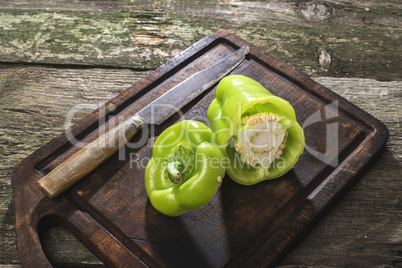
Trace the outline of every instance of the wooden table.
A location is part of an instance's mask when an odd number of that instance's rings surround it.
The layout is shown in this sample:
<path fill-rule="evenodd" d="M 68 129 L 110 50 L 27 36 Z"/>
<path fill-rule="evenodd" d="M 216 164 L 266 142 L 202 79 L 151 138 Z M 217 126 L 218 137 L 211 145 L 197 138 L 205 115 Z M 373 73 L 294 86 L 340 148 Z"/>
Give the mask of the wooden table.
<path fill-rule="evenodd" d="M 11 170 L 21 160 L 88 113 L 101 105 L 195 42 L 209 34 L 223 29 L 235 34 L 288 63 L 379 119 L 390 129 L 390 137 L 384 154 L 321 222 L 278 265 L 284 267 L 402 267 L 402 160 L 401 119 L 402 97 L 402 4 L 399 0 L 377 1 L 373 0 L 287 1 L 218 1 L 214 0 L 196 1 L 159 0 L 103 1 L 0 1 L 0 222 L 0 267 L 19 267 L 19 262 L 15 241 L 14 205 L 10 177 Z M 99 267 L 103 264 L 63 228 L 56 228 L 46 233 L 42 244 L 50 261 L 57 266 L 70 267 Z"/>

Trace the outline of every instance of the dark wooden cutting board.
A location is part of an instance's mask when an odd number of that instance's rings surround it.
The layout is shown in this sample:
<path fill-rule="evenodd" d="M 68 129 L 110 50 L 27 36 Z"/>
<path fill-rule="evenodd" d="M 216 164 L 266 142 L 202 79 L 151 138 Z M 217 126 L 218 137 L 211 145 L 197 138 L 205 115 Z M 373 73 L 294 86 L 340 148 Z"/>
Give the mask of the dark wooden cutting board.
<path fill-rule="evenodd" d="M 287 100 L 294 106 L 298 121 L 304 128 L 306 139 L 306 149 L 293 169 L 281 178 L 251 186 L 243 186 L 235 183 L 226 176 L 216 195 L 205 207 L 173 218 L 158 213 L 149 202 L 144 186 L 144 168 L 151 156 L 152 144 L 158 135 L 167 127 L 182 119 L 198 120 L 208 124 L 206 117 L 207 108 L 215 96 L 215 85 L 182 109 L 183 116 L 176 114 L 160 126 L 147 128 L 119 153 L 114 155 L 89 175 L 59 197 L 51 200 L 44 195 L 36 185 L 37 181 L 78 149 L 70 143 L 65 132 L 55 138 L 18 164 L 12 172 L 12 182 L 15 203 L 17 243 L 21 264 L 26 267 L 45 267 L 50 265 L 41 247 L 40 238 L 42 233 L 53 226 L 65 226 L 84 244 L 106 264 L 112 267 L 197 267 L 235 267 L 272 266 L 295 245 L 353 184 L 379 155 L 387 140 L 388 130 L 382 123 L 333 92 L 236 36 L 220 31 L 201 40 L 170 61 L 76 124 L 68 131 L 81 141 L 93 141 L 99 134 L 99 127 L 134 114 L 143 107 L 181 81 L 242 46 L 250 46 L 250 53 L 245 61 L 231 73 L 242 74 L 257 80 L 274 94 Z M 316 154 L 329 155 L 338 162 L 334 165 Z M 141 147 L 132 146 L 137 142 Z"/>

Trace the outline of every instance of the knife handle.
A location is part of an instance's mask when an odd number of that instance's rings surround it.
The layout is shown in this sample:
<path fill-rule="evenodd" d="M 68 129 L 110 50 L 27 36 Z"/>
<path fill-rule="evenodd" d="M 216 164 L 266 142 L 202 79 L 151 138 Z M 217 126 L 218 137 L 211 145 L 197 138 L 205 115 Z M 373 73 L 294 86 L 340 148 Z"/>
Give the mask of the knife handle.
<path fill-rule="evenodd" d="M 70 157 L 38 181 L 38 186 L 50 199 L 55 197 L 70 187 L 96 168 L 123 146 L 144 126 L 145 122 L 140 116 L 134 114 L 134 116 L 108 131 L 100 136 L 95 140 L 88 144 Z"/>

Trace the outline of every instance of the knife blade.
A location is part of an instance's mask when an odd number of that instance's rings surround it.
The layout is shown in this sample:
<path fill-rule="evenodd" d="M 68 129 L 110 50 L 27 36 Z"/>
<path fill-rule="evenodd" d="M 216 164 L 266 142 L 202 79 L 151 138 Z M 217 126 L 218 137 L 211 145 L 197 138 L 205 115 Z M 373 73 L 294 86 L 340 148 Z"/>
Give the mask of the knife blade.
<path fill-rule="evenodd" d="M 223 59 L 212 65 L 194 74 L 165 93 L 131 117 L 105 133 L 78 151 L 59 165 L 38 181 L 38 187 L 50 198 L 54 198 L 69 188 L 74 184 L 90 173 L 129 141 L 146 124 L 160 124 L 170 117 L 229 73 L 241 63 L 249 52 L 248 46 L 243 46 Z"/>

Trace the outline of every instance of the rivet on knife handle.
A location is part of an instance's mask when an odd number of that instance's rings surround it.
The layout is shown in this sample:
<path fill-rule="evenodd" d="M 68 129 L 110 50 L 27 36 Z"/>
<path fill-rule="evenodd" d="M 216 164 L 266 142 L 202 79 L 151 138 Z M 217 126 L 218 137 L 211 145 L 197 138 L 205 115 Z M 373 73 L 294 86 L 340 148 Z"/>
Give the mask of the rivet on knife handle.
<path fill-rule="evenodd" d="M 144 126 L 144 120 L 137 115 L 135 115 L 128 120 L 105 133 L 81 149 L 38 181 L 39 188 L 43 190 L 49 198 L 55 197 L 70 187 L 80 179 L 88 174 L 92 171 L 124 145 Z"/>
<path fill-rule="evenodd" d="M 58 195 L 95 169 L 118 150 L 142 128 L 144 124 L 160 124 L 217 82 L 227 75 L 243 61 L 249 52 L 248 46 L 243 46 L 216 63 L 194 74 L 168 91 L 164 94 L 142 109 L 135 115 L 126 121 L 113 128 L 80 150 L 39 180 L 38 184 L 39 188 L 45 192 L 48 197 L 52 198 Z"/>

